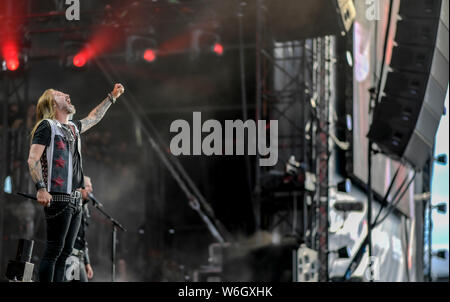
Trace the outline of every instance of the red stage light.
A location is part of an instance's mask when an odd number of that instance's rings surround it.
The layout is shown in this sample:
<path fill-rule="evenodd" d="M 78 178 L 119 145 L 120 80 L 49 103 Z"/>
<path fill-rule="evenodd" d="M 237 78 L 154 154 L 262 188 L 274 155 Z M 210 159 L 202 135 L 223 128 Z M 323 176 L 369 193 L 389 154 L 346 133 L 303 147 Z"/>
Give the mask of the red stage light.
<path fill-rule="evenodd" d="M 222 55 L 224 51 L 223 45 L 219 44 L 221 43 L 216 43 L 213 48 L 213 51 L 218 55 Z"/>
<path fill-rule="evenodd" d="M 156 59 L 156 55 L 154 50 L 150 49 L 146 49 L 143 55 L 143 58 L 148 62 L 152 62 Z"/>
<path fill-rule="evenodd" d="M 17 46 L 14 42 L 10 41 L 7 41 L 3 46 L 2 52 L 5 60 L 7 69 L 11 71 L 14 71 L 18 69 L 20 64 L 19 63 L 19 59 Z"/>
<path fill-rule="evenodd" d="M 80 68 L 84 66 L 85 65 L 87 60 L 85 55 L 81 53 L 75 55 L 73 59 L 73 65 Z"/>
<path fill-rule="evenodd" d="M 19 66 L 19 60 L 17 59 L 9 59 L 11 60 L 6 60 L 6 66 L 8 70 L 13 71 L 17 70 Z"/>

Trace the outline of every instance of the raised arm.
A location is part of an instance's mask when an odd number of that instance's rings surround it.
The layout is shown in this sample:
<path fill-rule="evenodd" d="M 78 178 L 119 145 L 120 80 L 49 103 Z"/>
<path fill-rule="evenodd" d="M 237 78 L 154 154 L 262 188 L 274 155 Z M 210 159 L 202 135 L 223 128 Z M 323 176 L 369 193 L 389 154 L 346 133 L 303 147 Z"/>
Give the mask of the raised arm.
<path fill-rule="evenodd" d="M 38 183 L 43 182 L 42 168 L 40 160 L 46 146 L 38 144 L 32 144 L 30 150 L 28 159 L 28 163 L 29 169 L 32 179 L 35 184 Z M 37 201 L 44 206 L 48 206 L 52 198 L 45 188 L 40 188 L 37 193 Z"/>
<path fill-rule="evenodd" d="M 109 101 L 109 97 L 105 98 L 100 104 L 91 111 L 87 117 L 81 120 L 81 133 L 83 133 L 98 123 L 102 119 L 106 112 L 108 110 L 112 103 Z"/>
<path fill-rule="evenodd" d="M 109 96 L 103 100 L 100 104 L 91 111 L 87 117 L 81 120 L 82 130 L 81 128 L 81 133 L 83 133 L 98 123 L 104 116 L 106 112 L 109 108 L 111 105 L 113 100 L 110 100 Z M 114 88 L 111 94 L 114 99 L 117 99 L 122 93 L 123 95 L 124 90 L 123 86 L 120 84 L 115 84 Z"/>

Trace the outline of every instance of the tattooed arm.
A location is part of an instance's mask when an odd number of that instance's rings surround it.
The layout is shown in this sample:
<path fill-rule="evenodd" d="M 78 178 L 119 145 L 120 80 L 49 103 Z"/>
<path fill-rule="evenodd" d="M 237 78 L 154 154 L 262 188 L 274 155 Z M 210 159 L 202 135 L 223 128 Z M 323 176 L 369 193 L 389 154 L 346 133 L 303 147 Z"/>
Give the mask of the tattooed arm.
<path fill-rule="evenodd" d="M 44 145 L 34 144 L 30 147 L 30 151 L 28 159 L 28 164 L 30 173 L 34 183 L 36 183 L 40 181 L 43 181 L 42 170 L 40 159 L 44 151 L 45 147 Z"/>
<path fill-rule="evenodd" d="M 87 117 L 81 120 L 81 133 L 83 133 L 88 130 L 92 127 L 96 125 L 103 117 L 111 105 L 111 103 L 108 98 L 106 98 L 95 108 L 91 111 Z"/>
<path fill-rule="evenodd" d="M 81 133 L 83 133 L 89 129 L 97 124 L 104 116 L 106 112 L 109 108 L 111 105 L 111 101 L 110 103 L 109 98 L 106 98 L 95 108 L 91 111 L 87 117 L 81 120 Z M 115 84 L 114 88 L 112 92 L 112 96 L 117 99 L 124 91 L 123 85 L 119 84 Z"/>
<path fill-rule="evenodd" d="M 33 181 L 35 183 L 43 181 L 42 168 L 40 160 L 46 146 L 38 144 L 32 144 L 30 150 L 28 161 L 29 170 Z M 48 206 L 52 198 L 52 197 L 44 187 L 37 192 L 37 201 L 44 206 Z"/>

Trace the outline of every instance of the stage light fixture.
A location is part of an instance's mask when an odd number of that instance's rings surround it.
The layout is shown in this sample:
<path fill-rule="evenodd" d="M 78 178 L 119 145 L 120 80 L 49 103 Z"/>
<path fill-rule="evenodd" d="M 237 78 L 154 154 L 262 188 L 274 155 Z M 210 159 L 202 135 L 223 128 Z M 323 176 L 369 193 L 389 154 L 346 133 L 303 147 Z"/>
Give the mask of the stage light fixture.
<path fill-rule="evenodd" d="M 134 35 L 127 38 L 126 47 L 126 61 L 130 63 L 134 63 L 136 62 L 143 61 L 151 63 L 155 61 L 157 57 L 157 51 L 156 42 L 153 38 L 142 36 Z"/>
<path fill-rule="evenodd" d="M 146 49 L 144 52 L 143 56 L 144 60 L 146 60 L 148 62 L 153 62 L 156 58 L 156 54 L 155 50 L 151 49 Z"/>
<path fill-rule="evenodd" d="M 60 63 L 61 67 L 73 70 L 84 70 L 88 68 L 90 64 L 88 59 L 86 53 L 81 50 L 85 48 L 85 43 L 76 41 L 67 41 L 63 43 L 61 54 Z"/>
<path fill-rule="evenodd" d="M 437 209 L 438 213 L 442 214 L 446 214 L 447 212 L 447 204 L 445 203 L 440 203 L 436 205 L 431 208 L 436 209 Z"/>
<path fill-rule="evenodd" d="M 11 71 L 14 71 L 18 69 L 20 65 L 19 61 L 18 56 L 14 56 L 16 57 L 11 57 L 6 59 L 5 62 L 6 68 Z"/>
<path fill-rule="evenodd" d="M 219 43 L 215 43 L 213 49 L 213 50 L 216 54 L 220 56 L 223 55 L 224 49 L 223 45 Z"/>
<path fill-rule="evenodd" d="M 353 120 L 351 115 L 349 114 L 347 114 L 346 117 L 346 123 L 347 129 L 348 131 L 352 131 L 353 129 Z"/>
<path fill-rule="evenodd" d="M 14 71 L 18 69 L 20 64 L 19 61 L 19 53 L 17 44 L 12 41 L 6 41 L 2 47 L 2 52 L 6 68 L 11 71 Z"/>
<path fill-rule="evenodd" d="M 79 68 L 83 67 L 86 63 L 86 58 L 81 52 L 73 57 L 73 64 L 75 67 L 79 67 Z"/>
<path fill-rule="evenodd" d="M 447 253 L 447 250 L 441 249 L 443 250 L 439 250 L 435 252 L 433 252 L 433 256 L 443 259 L 444 259 L 448 258 L 446 257 Z"/>
<path fill-rule="evenodd" d="M 351 180 L 347 178 L 348 179 L 346 179 L 342 181 L 337 184 L 337 189 L 338 191 L 347 193 L 351 192 L 352 186 Z"/>
<path fill-rule="evenodd" d="M 6 42 L 2 45 L 1 52 L 1 56 L 2 60 L 0 61 L 1 65 L 1 70 L 5 72 L 12 72 L 16 73 L 26 69 L 28 61 L 28 56 L 26 52 L 23 48 L 23 44 L 20 48 L 17 43 L 11 42 Z"/>
<path fill-rule="evenodd" d="M 447 154 L 442 154 L 438 155 L 435 159 L 435 162 L 440 165 L 447 165 Z"/>
<path fill-rule="evenodd" d="M 197 57 L 201 54 L 211 53 L 221 57 L 224 53 L 224 47 L 222 43 L 219 35 L 215 33 L 201 29 L 197 29 L 192 32 L 191 45 L 191 51 L 193 57 Z"/>
<path fill-rule="evenodd" d="M 21 71 L 25 69 L 27 65 L 28 61 L 28 56 L 25 54 L 19 54 L 18 58 L 3 59 L 1 62 L 1 70 L 4 72 L 12 72 L 16 73 Z"/>

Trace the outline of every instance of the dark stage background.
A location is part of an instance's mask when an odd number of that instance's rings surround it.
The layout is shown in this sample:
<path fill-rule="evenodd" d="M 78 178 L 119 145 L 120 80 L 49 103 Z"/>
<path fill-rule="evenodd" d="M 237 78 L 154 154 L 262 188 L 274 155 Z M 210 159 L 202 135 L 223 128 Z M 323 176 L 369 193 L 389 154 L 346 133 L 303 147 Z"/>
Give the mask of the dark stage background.
<path fill-rule="evenodd" d="M 202 264 L 208 264 L 208 245 L 215 241 L 198 215 L 189 205 L 187 199 L 151 147 L 135 120 L 122 103 L 127 101 L 124 96 L 111 108 L 100 123 L 82 136 L 83 165 L 85 174 L 92 178 L 94 194 L 104 205 L 106 210 L 127 228 L 127 233 L 119 232 L 117 250 L 117 279 L 126 281 L 182 281 Z M 192 123 L 192 111 L 201 111 L 203 121 L 212 118 L 222 122 L 226 119 L 242 119 L 239 54 L 237 47 L 230 46 L 222 57 L 211 53 L 194 58 L 188 50 L 189 46 L 180 42 L 180 52 L 159 58 L 152 64 L 137 63 L 128 65 L 123 56 L 112 55 L 106 58 L 120 76 L 119 80 L 128 92 L 133 94 L 155 127 L 168 148 L 172 135 L 169 130 L 171 122 L 177 119 L 184 119 Z M 179 158 L 181 163 L 213 208 L 218 218 L 235 237 L 245 238 L 255 231 L 244 157 L 220 157 L 190 156 Z M 93 62 L 86 70 L 72 70 L 61 67 L 59 59 L 50 56 L 37 56 L 37 52 L 47 54 L 57 53 L 60 48 L 59 33 L 33 34 L 31 40 L 36 57 L 29 62 L 29 98 L 18 114 L 23 114 L 24 110 L 33 110 L 38 99 L 45 89 L 52 88 L 68 93 L 77 110 L 74 119 L 82 119 L 112 90 L 112 86 Z M 33 261 L 37 266 L 43 253 L 45 234 L 45 226 L 42 207 L 30 201 L 25 201 L 12 194 L 6 199 L 2 267 L 2 272 L 6 267 L 7 260 L 14 257 L 18 239 L 25 237 L 35 240 Z M 88 240 L 95 281 L 109 281 L 110 272 L 111 225 L 91 206 L 91 220 L 88 232 Z M 176 44 L 183 39 L 186 26 L 201 23 L 205 12 L 200 11 L 187 23 L 175 22 L 166 36 L 160 35 L 159 43 Z M 254 93 L 254 50 L 249 47 L 246 51 L 248 84 L 247 91 L 250 100 Z M 101 8 L 107 1 L 83 2 L 83 10 Z M 16 159 L 14 169 L 27 169 L 25 160 Z M 35 11 L 45 11 L 47 5 L 32 1 Z M 237 18 L 229 25 L 230 30 L 238 30 Z M 126 48 L 119 46 L 114 49 L 118 53 L 123 53 Z M 13 178 L 12 190 L 14 194 L 18 187 Z M 23 209 L 16 209 L 17 202 L 23 204 Z M 172 14 L 169 20 L 176 20 Z"/>

